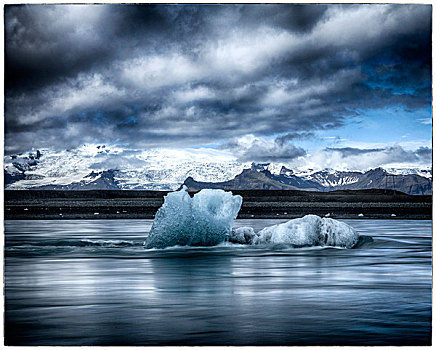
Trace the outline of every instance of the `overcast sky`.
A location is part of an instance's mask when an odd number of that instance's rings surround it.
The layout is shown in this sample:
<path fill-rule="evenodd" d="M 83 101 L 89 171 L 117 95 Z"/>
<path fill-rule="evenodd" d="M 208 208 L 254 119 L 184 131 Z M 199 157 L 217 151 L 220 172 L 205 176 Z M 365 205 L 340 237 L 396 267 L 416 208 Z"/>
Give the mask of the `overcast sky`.
<path fill-rule="evenodd" d="M 5 149 L 7 154 L 41 148 L 66 149 L 92 142 L 118 145 L 128 149 L 173 148 L 212 148 L 246 162 L 281 162 L 295 166 L 316 165 L 356 168 L 397 163 L 413 166 L 431 166 L 431 5 L 170 5 L 5 5 L 5 104 Z"/>

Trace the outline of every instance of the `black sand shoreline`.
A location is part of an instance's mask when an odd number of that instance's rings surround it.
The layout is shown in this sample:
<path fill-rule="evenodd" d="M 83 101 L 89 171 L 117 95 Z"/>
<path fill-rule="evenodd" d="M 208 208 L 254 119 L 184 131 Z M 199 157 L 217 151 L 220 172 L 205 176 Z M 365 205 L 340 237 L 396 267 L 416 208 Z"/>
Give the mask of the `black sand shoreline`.
<path fill-rule="evenodd" d="M 245 191 L 231 191 L 243 197 L 243 204 L 237 219 L 290 219 L 312 214 L 342 219 L 432 219 L 432 196 L 412 196 L 399 192 L 378 190 L 319 192 L 299 191 L 247 190 Z M 156 212 L 163 203 L 163 198 L 168 192 L 160 191 L 20 191 L 4 190 L 5 200 L 4 216 L 5 220 L 16 220 L 87 219 L 153 219 Z"/>

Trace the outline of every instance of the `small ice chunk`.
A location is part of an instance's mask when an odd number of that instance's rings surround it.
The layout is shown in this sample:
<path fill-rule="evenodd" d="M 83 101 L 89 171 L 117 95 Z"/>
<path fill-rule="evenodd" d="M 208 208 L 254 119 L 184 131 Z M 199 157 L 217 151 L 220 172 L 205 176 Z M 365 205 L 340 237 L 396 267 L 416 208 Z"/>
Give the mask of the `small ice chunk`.
<path fill-rule="evenodd" d="M 302 218 L 294 219 L 284 223 L 267 227 L 257 233 L 251 242 L 254 244 L 289 244 L 297 247 L 306 246 L 334 246 L 350 248 L 357 244 L 360 235 L 350 226 L 342 222 L 328 218 L 323 218 L 313 215 L 307 215 Z"/>
<path fill-rule="evenodd" d="M 363 217 L 365 215 L 361 213 L 357 215 L 360 217 Z"/>
<path fill-rule="evenodd" d="M 233 243 L 246 244 L 251 244 L 252 241 L 255 235 L 254 229 L 251 227 L 239 227 L 241 228 L 232 229 L 229 236 L 229 242 Z"/>
<path fill-rule="evenodd" d="M 232 193 L 221 190 L 203 189 L 191 198 L 186 190 L 186 185 L 180 191 L 169 193 L 164 199 L 164 204 L 157 212 L 150 232 L 145 244 L 146 248 L 163 248 L 177 245 L 206 246 L 210 246 L 218 244 L 224 241 L 229 236 L 234 220 L 237 216 L 242 204 L 242 196 L 233 196 Z"/>
<path fill-rule="evenodd" d="M 391 217 L 396 217 L 396 214 L 391 214 Z"/>

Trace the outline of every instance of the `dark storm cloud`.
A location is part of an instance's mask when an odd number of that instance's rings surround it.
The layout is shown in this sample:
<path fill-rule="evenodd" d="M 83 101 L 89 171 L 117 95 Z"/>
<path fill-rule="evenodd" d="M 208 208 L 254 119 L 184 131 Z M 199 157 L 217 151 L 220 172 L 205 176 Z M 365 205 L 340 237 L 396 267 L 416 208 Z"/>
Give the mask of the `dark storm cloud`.
<path fill-rule="evenodd" d="M 320 20 L 327 10 L 327 6 L 321 5 L 316 6 L 298 5 L 267 5 L 245 6 L 240 9 L 242 23 L 257 26 L 261 23 L 265 23 L 269 25 L 280 27 L 293 32 L 302 33 L 311 31 Z"/>
<path fill-rule="evenodd" d="M 259 138 L 252 135 L 249 135 L 243 138 L 236 138 L 223 145 L 222 148 L 232 151 L 232 153 L 236 155 L 239 161 L 244 162 L 248 162 L 252 161 L 257 162 L 289 162 L 296 158 L 301 157 L 306 155 L 305 150 L 287 142 L 280 141 L 277 139 L 271 139 Z"/>
<path fill-rule="evenodd" d="M 230 139 L 252 134 L 263 137 L 279 134 L 285 135 L 267 147 L 267 154 L 275 151 L 280 159 L 303 155 L 304 151 L 289 144 L 295 135 L 312 135 L 315 131 L 340 127 L 360 109 L 400 105 L 411 109 L 429 106 L 431 101 L 431 6 L 423 5 L 328 5 L 83 5 L 6 5 L 5 10 L 5 143 L 7 152 L 26 150 L 32 147 L 74 147 L 85 142 L 112 142 L 138 147 L 197 145 L 207 143 L 225 143 Z M 254 157 L 257 146 L 244 152 Z"/>
<path fill-rule="evenodd" d="M 431 161 L 432 157 L 432 149 L 427 147 L 421 147 L 416 150 L 416 155 L 417 153 L 418 157 L 422 158 L 426 160 Z"/>
<path fill-rule="evenodd" d="M 431 163 L 432 150 L 427 147 L 421 147 L 415 150 L 406 150 L 402 147 L 398 145 L 390 146 L 391 147 L 381 148 L 365 149 L 348 147 L 340 148 L 327 148 L 324 150 L 328 153 L 333 152 L 338 152 L 343 158 L 352 157 L 360 157 L 361 161 L 365 163 L 365 158 L 370 159 L 383 159 L 382 163 L 400 163 L 404 162 L 415 163 Z"/>
<path fill-rule="evenodd" d="M 325 150 L 328 152 L 340 152 L 344 157 L 353 156 L 371 153 L 383 151 L 384 149 L 382 148 L 364 149 L 349 147 L 344 147 L 342 148 L 326 148 Z"/>
<path fill-rule="evenodd" d="M 295 132 L 291 132 L 284 135 L 280 136 L 276 138 L 276 142 L 281 145 L 282 145 L 290 141 L 295 140 L 306 139 L 314 137 L 316 135 L 312 132 L 298 132 L 300 133 Z"/>

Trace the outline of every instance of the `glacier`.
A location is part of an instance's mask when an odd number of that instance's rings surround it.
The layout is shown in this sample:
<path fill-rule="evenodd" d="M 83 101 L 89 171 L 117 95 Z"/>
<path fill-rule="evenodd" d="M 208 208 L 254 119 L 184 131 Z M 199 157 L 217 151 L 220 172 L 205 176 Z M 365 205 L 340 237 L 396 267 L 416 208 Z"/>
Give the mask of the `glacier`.
<path fill-rule="evenodd" d="M 230 234 L 233 223 L 237 216 L 242 204 L 242 197 L 223 190 L 204 189 L 197 193 L 191 198 L 188 193 L 185 185 L 181 190 L 176 192 L 172 192 L 165 196 L 163 205 L 157 212 L 150 232 L 145 243 L 145 248 L 163 248 L 177 245 L 182 246 L 211 246 L 216 245 L 226 240 Z"/>
<path fill-rule="evenodd" d="M 251 163 L 242 163 L 222 152 L 211 149 L 197 148 L 189 148 L 182 150 L 170 148 L 155 148 L 147 150 L 137 149 L 128 149 L 115 144 L 102 145 L 97 143 L 88 143 L 72 149 L 56 150 L 49 148 L 39 148 L 40 156 L 33 150 L 26 153 L 4 155 L 4 173 L 15 177 L 13 182 L 5 185 L 9 189 L 26 189 L 52 185 L 63 186 L 81 182 L 85 185 L 96 180 L 89 177 L 91 172 L 113 171 L 119 188 L 131 190 L 138 189 L 174 191 L 190 176 L 199 181 L 212 182 L 220 182 L 230 180 L 247 168 Z"/>
<path fill-rule="evenodd" d="M 324 218 L 314 215 L 308 215 L 279 224 L 267 227 L 256 233 L 252 227 L 232 228 L 234 222 L 242 205 L 242 197 L 219 189 L 204 189 L 197 193 L 191 198 L 185 185 L 181 190 L 167 194 L 164 199 L 164 203 L 157 212 L 149 234 L 143 245 L 147 248 L 164 248 L 174 246 L 213 246 L 226 241 L 231 243 L 255 245 L 286 244 L 294 247 L 315 246 L 330 246 L 348 248 L 355 247 L 359 240 L 359 234 L 350 226 L 342 222 L 329 218 Z"/>

